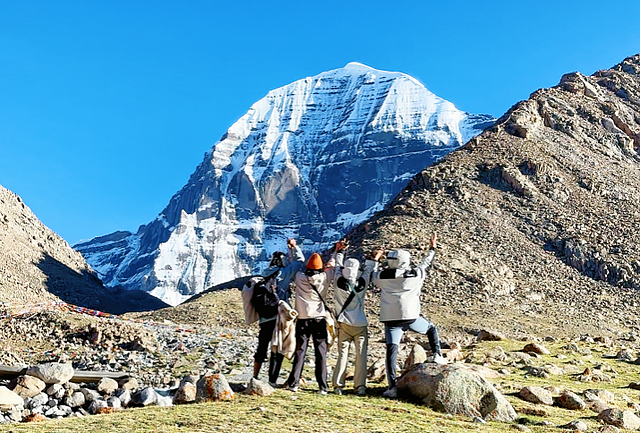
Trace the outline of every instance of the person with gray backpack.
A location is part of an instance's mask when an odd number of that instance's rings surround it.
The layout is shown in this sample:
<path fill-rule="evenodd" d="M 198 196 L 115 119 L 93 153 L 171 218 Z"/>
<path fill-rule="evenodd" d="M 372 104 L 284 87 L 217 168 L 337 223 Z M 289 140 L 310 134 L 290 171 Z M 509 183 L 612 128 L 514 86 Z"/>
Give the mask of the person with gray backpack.
<path fill-rule="evenodd" d="M 382 270 L 373 272 L 372 283 L 381 289 L 380 300 L 380 320 L 385 326 L 386 356 L 386 368 L 388 383 L 388 389 L 382 395 L 389 398 L 397 398 L 396 379 L 396 362 L 400 342 L 405 331 L 409 330 L 427 335 L 433 354 L 433 362 L 440 364 L 447 364 L 446 359 L 442 356 L 437 329 L 434 324 L 420 315 L 420 292 L 436 253 L 437 235 L 434 233 L 431 239 L 429 251 L 416 268 L 411 266 L 411 257 L 408 251 L 400 249 L 388 253 L 386 257 L 386 265 Z M 375 265 L 382 256 L 384 250 L 377 250 L 372 260 Z"/>
<path fill-rule="evenodd" d="M 338 359 L 333 374 L 332 381 L 335 394 L 342 395 L 345 382 L 350 345 L 354 342 L 355 352 L 355 364 L 354 387 L 356 394 L 362 396 L 366 395 L 367 358 L 368 342 L 368 325 L 364 307 L 365 295 L 374 266 L 373 262 L 369 260 L 363 271 L 360 267 L 360 262 L 354 258 L 344 259 L 348 244 L 344 239 L 336 243 L 336 248 L 334 253 L 335 261 L 334 282 L 335 316 L 338 323 Z"/>

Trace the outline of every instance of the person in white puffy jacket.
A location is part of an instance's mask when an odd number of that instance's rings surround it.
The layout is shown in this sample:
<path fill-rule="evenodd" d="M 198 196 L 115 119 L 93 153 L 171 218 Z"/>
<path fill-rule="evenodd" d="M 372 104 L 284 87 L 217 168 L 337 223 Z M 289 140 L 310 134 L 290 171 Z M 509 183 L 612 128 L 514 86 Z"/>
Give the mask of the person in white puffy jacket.
<path fill-rule="evenodd" d="M 401 249 L 388 252 L 386 259 L 389 267 L 380 271 L 375 271 L 372 277 L 372 283 L 381 289 L 380 300 L 380 320 L 385 326 L 386 356 L 386 367 L 388 383 L 388 390 L 382 394 L 386 397 L 393 398 L 397 397 L 396 382 L 396 364 L 399 345 L 404 332 L 410 330 L 427 335 L 433 354 L 433 362 L 444 365 L 447 361 L 442 357 L 437 329 L 433 323 L 420 316 L 420 294 L 422 286 L 436 253 L 437 236 L 435 232 L 431 238 L 430 249 L 417 267 L 410 267 L 411 258 L 409 252 Z M 383 251 L 379 249 L 374 256 L 375 261 L 379 260 L 382 255 Z"/>
<path fill-rule="evenodd" d="M 364 309 L 364 302 L 366 291 L 375 263 L 369 260 L 363 271 L 360 270 L 360 263 L 357 259 L 351 258 L 344 260 L 345 252 L 348 245 L 344 240 L 337 243 L 334 255 L 336 264 L 334 279 L 335 317 L 339 324 L 338 331 L 338 358 L 332 380 L 335 394 L 342 394 L 344 386 L 350 345 L 353 341 L 355 348 L 355 364 L 354 387 L 356 394 L 364 396 L 366 391 L 368 337 L 367 320 Z"/>

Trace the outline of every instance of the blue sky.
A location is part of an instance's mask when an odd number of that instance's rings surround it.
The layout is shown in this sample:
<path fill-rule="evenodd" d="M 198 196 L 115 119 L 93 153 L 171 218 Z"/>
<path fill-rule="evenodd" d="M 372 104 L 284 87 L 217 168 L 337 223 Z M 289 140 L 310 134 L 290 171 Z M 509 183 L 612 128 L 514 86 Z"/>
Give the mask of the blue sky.
<path fill-rule="evenodd" d="M 577 70 L 586 74 L 610 67 L 640 51 L 640 27 L 635 24 L 640 13 L 640 1 L 617 1 L 608 5 L 593 1 L 484 2 L 474 1 L 267 1 L 112 1 L 107 2 L 0 0 L 0 184 L 20 195 L 42 221 L 70 243 L 118 230 L 133 230 L 154 218 L 185 183 L 205 153 L 250 106 L 273 88 L 357 61 L 378 69 L 406 72 L 421 81 L 428 89 L 466 111 L 500 116 L 512 105 L 539 88 L 556 85 L 563 74 Z"/>

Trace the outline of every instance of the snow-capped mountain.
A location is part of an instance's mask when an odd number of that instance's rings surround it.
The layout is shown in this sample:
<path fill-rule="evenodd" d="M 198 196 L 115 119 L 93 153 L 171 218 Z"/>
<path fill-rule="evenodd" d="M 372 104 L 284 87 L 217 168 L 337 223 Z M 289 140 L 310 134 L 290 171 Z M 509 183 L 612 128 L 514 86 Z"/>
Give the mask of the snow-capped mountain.
<path fill-rule="evenodd" d="M 345 67 L 300 80 L 270 92 L 250 108 L 207 153 L 189 180 L 154 221 L 140 227 L 137 233 L 118 232 L 75 245 L 108 285 L 143 289 L 171 304 L 175 305 L 211 286 L 262 269 L 273 251 L 286 249 L 286 238 L 297 237 L 306 252 L 320 250 L 336 240 L 352 226 L 370 217 L 396 195 L 413 175 L 478 134 L 495 120 L 491 116 L 460 112 L 453 104 L 434 95 L 415 79 L 403 73 L 379 71 L 358 63 L 350 63 Z"/>

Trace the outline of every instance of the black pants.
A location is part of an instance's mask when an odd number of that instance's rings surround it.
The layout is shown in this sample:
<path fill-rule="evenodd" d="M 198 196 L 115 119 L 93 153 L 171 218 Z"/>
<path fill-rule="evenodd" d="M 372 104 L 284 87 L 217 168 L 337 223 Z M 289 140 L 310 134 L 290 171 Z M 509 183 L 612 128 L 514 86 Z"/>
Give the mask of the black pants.
<path fill-rule="evenodd" d="M 276 324 L 276 319 L 260 324 L 260 329 L 258 337 L 258 345 L 254 359 L 256 363 L 262 363 L 266 361 L 269 347 Z M 271 352 L 268 375 L 269 377 L 269 382 L 276 383 L 279 375 L 284 357 L 283 354 Z"/>
<path fill-rule="evenodd" d="M 293 361 L 292 370 L 287 382 L 291 386 L 298 386 L 303 370 L 306 352 L 309 340 L 312 336 L 313 340 L 315 353 L 315 374 L 320 390 L 328 390 L 327 377 L 326 357 L 327 349 L 327 337 L 326 320 L 322 318 L 320 319 L 299 319 L 296 324 L 296 349 Z"/>

